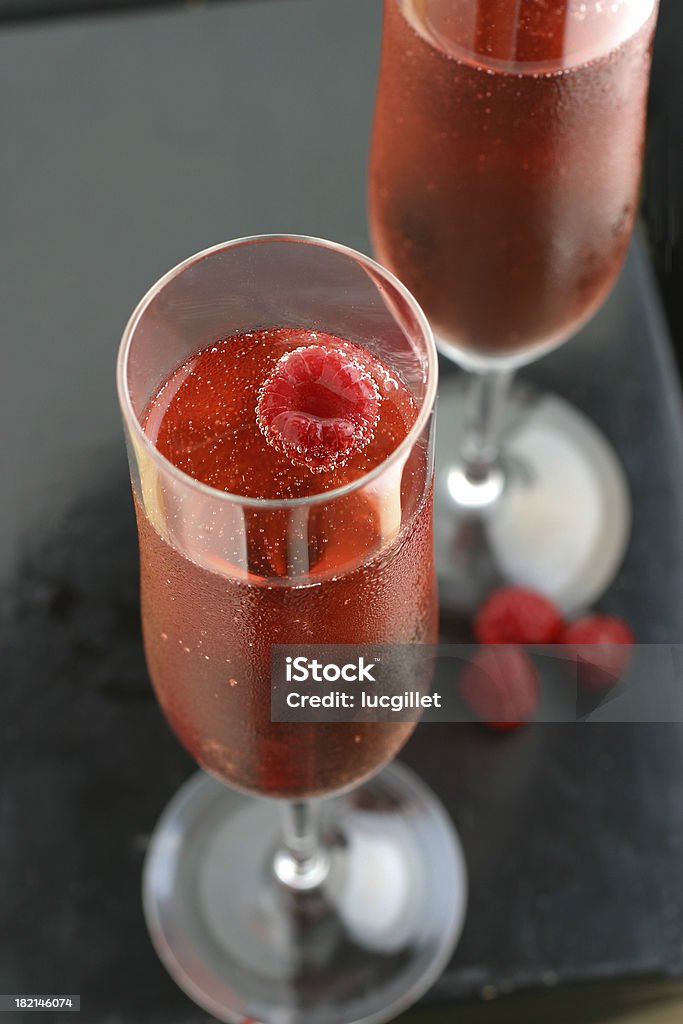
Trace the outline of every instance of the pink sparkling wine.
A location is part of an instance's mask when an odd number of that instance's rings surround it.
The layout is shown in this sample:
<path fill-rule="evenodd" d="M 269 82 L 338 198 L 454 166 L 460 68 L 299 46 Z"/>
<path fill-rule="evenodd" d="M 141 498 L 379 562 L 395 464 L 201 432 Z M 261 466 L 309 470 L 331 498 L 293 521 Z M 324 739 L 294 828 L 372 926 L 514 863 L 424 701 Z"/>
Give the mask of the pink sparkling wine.
<path fill-rule="evenodd" d="M 627 248 L 637 209 L 652 41 L 656 15 L 656 0 L 387 0 L 371 160 L 370 206 L 373 241 L 378 258 L 409 287 L 425 310 L 441 344 L 458 359 L 531 358 L 567 338 L 597 309 L 618 274 Z"/>
<path fill-rule="evenodd" d="M 414 727 L 408 723 L 271 724 L 270 718 L 270 644 L 297 643 L 432 643 L 437 635 L 429 461 L 425 449 L 416 445 L 398 482 L 402 526 L 388 539 L 377 493 L 365 487 L 304 508 L 307 573 L 298 585 L 287 556 L 293 519 L 291 509 L 248 507 L 243 511 L 249 561 L 247 573 L 233 572 L 228 564 L 213 569 L 164 540 L 138 503 L 143 627 L 146 655 L 156 693 L 170 725 L 201 766 L 231 785 L 268 795 L 295 798 L 339 790 L 367 776 L 393 757 Z M 172 464 L 210 488 L 256 499 L 302 499 L 351 484 L 385 461 L 407 436 L 417 417 L 416 404 L 403 381 L 365 349 L 330 335 L 298 328 L 275 328 L 241 333 L 205 347 L 163 381 L 144 414 L 143 425 L 150 440 Z"/>

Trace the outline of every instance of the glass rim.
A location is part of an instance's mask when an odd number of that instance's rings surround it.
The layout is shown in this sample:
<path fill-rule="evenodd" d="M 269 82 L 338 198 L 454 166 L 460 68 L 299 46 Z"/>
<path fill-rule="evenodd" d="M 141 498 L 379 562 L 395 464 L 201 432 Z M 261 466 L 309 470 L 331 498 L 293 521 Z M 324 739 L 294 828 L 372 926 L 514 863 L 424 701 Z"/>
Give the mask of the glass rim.
<path fill-rule="evenodd" d="M 137 440 L 162 470 L 177 481 L 211 498 L 251 508 L 285 509 L 309 506 L 335 500 L 350 494 L 372 482 L 408 454 L 427 424 L 435 406 L 438 380 L 438 355 L 432 330 L 424 312 L 412 294 L 393 273 L 370 257 L 346 245 L 314 236 L 299 234 L 266 233 L 241 237 L 216 244 L 193 254 L 171 268 L 150 287 L 136 305 L 125 327 L 117 353 L 116 374 L 118 398 L 124 421 Z M 134 410 L 127 382 L 128 360 L 133 339 L 140 321 L 153 299 L 173 280 L 194 264 L 214 254 L 243 245 L 272 242 L 295 242 L 334 251 L 371 270 L 396 289 L 411 309 L 426 345 L 427 361 L 426 388 L 416 420 L 404 439 L 386 458 L 360 477 L 341 486 L 296 498 L 260 498 L 236 494 L 215 488 L 198 480 L 182 470 L 163 455 L 147 436 Z"/>
<path fill-rule="evenodd" d="M 490 71 L 498 71 L 517 78 L 525 78 L 539 75 L 546 75 L 553 78 L 562 76 L 568 71 L 593 63 L 603 52 L 600 48 L 594 49 L 587 47 L 574 53 L 570 62 L 565 64 L 562 57 L 560 64 L 550 59 L 538 60 L 520 60 L 493 57 L 478 53 L 459 43 L 449 41 L 444 49 L 456 60 L 484 73 Z M 606 52 L 612 53 L 646 26 L 648 21 L 656 16 L 661 0 L 646 0 L 650 5 L 643 17 L 612 45 Z M 401 0 L 395 0 L 399 8 L 401 14 L 423 41 L 432 47 L 439 45 L 442 33 L 431 33 L 420 26 L 415 16 L 411 17 L 405 10 Z"/>

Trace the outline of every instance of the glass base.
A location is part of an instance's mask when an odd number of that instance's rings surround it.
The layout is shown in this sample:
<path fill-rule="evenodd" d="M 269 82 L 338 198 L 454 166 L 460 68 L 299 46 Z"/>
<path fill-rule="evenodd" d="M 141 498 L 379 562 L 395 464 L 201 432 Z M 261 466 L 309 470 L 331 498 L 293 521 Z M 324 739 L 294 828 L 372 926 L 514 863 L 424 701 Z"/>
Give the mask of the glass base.
<path fill-rule="evenodd" d="M 491 590 L 504 583 L 530 586 L 552 597 L 568 615 L 589 607 L 610 585 L 622 561 L 630 533 L 631 511 L 627 485 L 616 454 L 598 429 L 574 408 L 558 397 L 540 394 L 519 382 L 513 386 L 506 412 L 502 471 L 486 483 L 469 483 L 455 460 L 463 427 L 465 381 L 461 377 L 445 380 L 439 388 L 436 454 L 435 515 L 436 552 L 442 608 L 463 618 L 472 614 Z M 495 492 L 493 503 L 486 488 Z"/>
<path fill-rule="evenodd" d="M 184 785 L 166 809 L 152 837 L 144 868 L 143 893 L 145 916 L 154 947 L 175 981 L 194 1001 L 222 1021 L 249 1024 L 342 1024 L 387 1021 L 412 1004 L 432 985 L 449 960 L 464 923 L 467 887 L 465 863 L 459 841 L 444 810 L 425 785 L 403 766 L 393 764 L 362 786 L 323 804 L 323 830 L 331 855 L 331 871 L 319 889 L 294 893 L 275 881 L 272 865 L 279 838 L 280 815 L 277 801 L 248 797 L 201 773 Z"/>

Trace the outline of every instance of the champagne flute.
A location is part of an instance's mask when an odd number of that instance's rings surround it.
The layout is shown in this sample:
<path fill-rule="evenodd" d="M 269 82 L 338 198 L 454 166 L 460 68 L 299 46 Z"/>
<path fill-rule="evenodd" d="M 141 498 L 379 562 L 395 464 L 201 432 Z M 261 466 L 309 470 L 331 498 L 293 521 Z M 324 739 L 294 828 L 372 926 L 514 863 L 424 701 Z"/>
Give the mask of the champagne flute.
<path fill-rule="evenodd" d="M 437 558 L 445 600 L 458 610 L 471 613 L 492 586 L 504 580 L 545 590 L 569 612 L 591 602 L 610 583 L 622 559 L 631 525 L 628 492 L 617 457 L 597 429 L 566 402 L 511 385 L 515 371 L 566 341 L 599 308 L 617 277 L 627 250 L 637 210 L 651 53 L 658 0 L 385 0 L 382 53 L 370 167 L 370 218 L 375 254 L 406 283 L 427 312 L 441 352 L 468 372 L 468 385 L 446 383 L 441 391 L 436 484 Z"/>
<path fill-rule="evenodd" d="M 462 853 L 448 818 L 434 796 L 407 769 L 388 764 L 413 731 L 411 722 L 274 722 L 271 718 L 271 644 L 432 644 L 436 638 L 437 613 L 432 530 L 432 415 L 437 375 L 436 349 L 425 317 L 405 287 L 370 259 L 334 243 L 296 236 L 261 236 L 218 245 L 179 264 L 150 289 L 130 318 L 121 346 L 117 373 L 140 540 L 142 624 L 147 662 L 156 694 L 171 727 L 204 771 L 184 786 L 168 806 L 152 838 L 144 873 L 144 906 L 151 937 L 169 972 L 193 999 L 223 1021 L 274 1024 L 341 1024 L 386 1020 L 418 998 L 442 970 L 462 926 L 466 886 Z M 264 398 L 278 374 L 307 373 L 316 360 L 331 360 L 332 373 L 312 391 L 312 419 L 346 438 L 324 403 L 339 403 L 338 382 L 351 380 L 345 401 L 371 401 L 377 422 L 348 460 L 313 465 L 305 436 L 295 450 L 278 448 Z M 287 429 L 307 419 L 302 408 Z"/>

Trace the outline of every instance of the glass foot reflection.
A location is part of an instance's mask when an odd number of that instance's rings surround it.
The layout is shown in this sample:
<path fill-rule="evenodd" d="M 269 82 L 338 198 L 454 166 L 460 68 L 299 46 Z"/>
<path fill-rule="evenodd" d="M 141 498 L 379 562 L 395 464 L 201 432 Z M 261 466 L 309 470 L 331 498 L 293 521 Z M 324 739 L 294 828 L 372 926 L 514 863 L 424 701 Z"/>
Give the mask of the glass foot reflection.
<path fill-rule="evenodd" d="M 222 1021 L 273 1024 L 344 1024 L 387 1021 L 414 1002 L 436 979 L 448 962 L 464 922 L 467 886 L 463 853 L 448 817 L 431 792 L 405 767 L 393 764 L 362 787 L 323 804 L 324 831 L 330 862 L 322 886 L 308 891 L 292 892 L 276 881 L 273 868 L 280 823 L 277 802 L 247 797 L 202 774 L 193 777 L 176 795 L 164 813 L 152 838 L 144 873 L 144 908 L 152 941 L 171 975 L 190 997 Z"/>
<path fill-rule="evenodd" d="M 525 385 L 514 384 L 508 404 L 502 435 L 504 442 L 503 472 L 485 483 L 465 481 L 455 458 L 463 429 L 464 383 L 460 377 L 443 380 L 439 389 L 436 454 L 435 511 L 436 558 L 443 609 L 466 618 L 494 587 L 506 582 L 533 587 L 551 596 L 569 614 L 593 604 L 613 579 L 622 561 L 630 531 L 631 512 L 627 484 L 615 453 L 596 427 L 572 406 L 557 397 L 536 393 Z M 488 486 L 496 491 L 493 502 L 484 490 Z"/>

